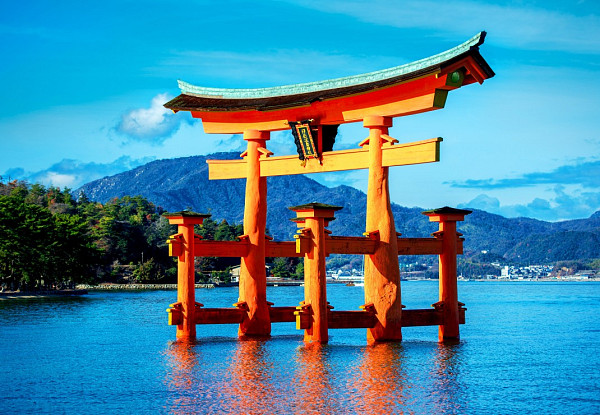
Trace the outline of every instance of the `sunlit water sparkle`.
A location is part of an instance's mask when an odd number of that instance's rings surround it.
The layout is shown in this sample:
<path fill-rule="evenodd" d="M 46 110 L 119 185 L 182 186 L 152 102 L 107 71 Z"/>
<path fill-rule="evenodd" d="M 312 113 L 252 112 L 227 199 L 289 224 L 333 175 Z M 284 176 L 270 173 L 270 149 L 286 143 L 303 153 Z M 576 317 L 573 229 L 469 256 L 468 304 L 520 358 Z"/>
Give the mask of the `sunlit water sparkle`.
<path fill-rule="evenodd" d="M 329 345 L 305 345 L 293 322 L 273 324 L 273 338 L 263 341 L 238 341 L 236 327 L 232 325 L 198 326 L 198 342 L 191 344 L 175 342 L 175 328 L 166 325 L 166 307 L 176 299 L 175 291 L 119 292 L 92 292 L 84 297 L 0 301 L 0 354 L 2 358 L 0 413 L 282 413 L 464 414 L 483 413 L 600 413 L 600 322 L 595 311 L 600 301 L 600 283 L 460 282 L 459 299 L 467 305 L 467 324 L 460 327 L 462 340 L 456 345 L 437 344 L 437 327 L 404 328 L 404 342 L 366 346 L 365 330 L 330 330 Z M 409 308 L 428 307 L 437 300 L 437 281 L 409 282 L 402 282 L 403 303 Z M 328 299 L 336 310 L 356 309 L 365 302 L 363 288 L 328 284 Z M 237 288 L 197 290 L 197 299 L 209 307 L 228 307 L 237 300 Z M 276 306 L 295 305 L 303 298 L 303 287 L 268 287 L 268 297 Z"/>

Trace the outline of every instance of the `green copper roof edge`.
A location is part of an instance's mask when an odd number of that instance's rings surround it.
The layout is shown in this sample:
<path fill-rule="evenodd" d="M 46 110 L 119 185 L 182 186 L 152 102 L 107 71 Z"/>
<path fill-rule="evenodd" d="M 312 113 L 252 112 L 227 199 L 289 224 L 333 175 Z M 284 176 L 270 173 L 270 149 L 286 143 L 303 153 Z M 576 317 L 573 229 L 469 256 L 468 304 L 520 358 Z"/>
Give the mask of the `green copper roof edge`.
<path fill-rule="evenodd" d="M 183 94 L 227 99 L 262 98 L 308 93 L 369 83 L 404 75 L 431 67 L 447 61 L 468 51 L 472 48 L 481 45 L 485 37 L 485 32 L 480 32 L 467 41 L 457 46 L 439 54 L 413 62 L 391 68 L 385 69 L 363 74 L 321 81 L 264 88 L 217 88 L 196 86 L 178 79 L 178 86 Z"/>

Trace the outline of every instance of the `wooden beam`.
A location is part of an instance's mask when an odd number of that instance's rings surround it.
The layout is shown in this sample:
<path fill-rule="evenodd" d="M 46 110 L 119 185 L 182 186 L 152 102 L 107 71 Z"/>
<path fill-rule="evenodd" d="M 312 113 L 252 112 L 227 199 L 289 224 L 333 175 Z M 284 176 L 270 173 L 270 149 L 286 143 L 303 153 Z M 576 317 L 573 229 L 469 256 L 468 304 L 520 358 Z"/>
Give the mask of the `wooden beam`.
<path fill-rule="evenodd" d="M 260 171 L 261 177 L 327 172 L 362 169 L 369 168 L 368 148 L 357 149 L 333 151 L 323 153 L 322 164 L 316 160 L 309 160 L 303 167 L 296 156 L 264 157 L 260 159 Z M 383 148 L 383 166 L 386 167 L 436 162 L 440 160 L 439 151 L 440 143 L 443 138 L 437 138 L 410 143 L 387 146 Z M 207 160 L 209 167 L 209 180 L 246 178 L 246 160 Z"/>
<path fill-rule="evenodd" d="M 374 254 L 378 241 L 370 238 L 360 237 L 350 237 L 332 236 L 325 239 L 326 243 L 326 249 L 327 255 L 332 254 Z"/>
<path fill-rule="evenodd" d="M 329 310 L 328 315 L 328 327 L 331 329 L 360 328 L 373 328 L 378 320 L 373 312 L 363 311 L 335 311 Z"/>
<path fill-rule="evenodd" d="M 366 255 L 373 253 L 379 241 L 370 238 L 360 237 L 331 236 L 325 239 L 327 255 L 334 254 L 343 254 Z M 194 257 L 245 257 L 248 252 L 248 244 L 247 240 L 237 241 L 226 241 L 196 240 Z M 442 253 L 442 239 L 428 238 L 400 238 L 398 240 L 398 255 L 438 255 Z M 297 252 L 297 241 L 267 241 L 265 248 L 265 257 L 304 257 L 304 251 Z M 459 237 L 457 245 L 457 254 L 463 254 L 463 241 Z"/>
<path fill-rule="evenodd" d="M 442 309 L 414 309 L 408 310 L 404 309 L 402 312 L 402 319 L 401 321 L 402 327 L 431 326 L 442 325 L 444 322 L 444 317 Z M 459 324 L 465 324 L 465 308 L 459 307 Z"/>
<path fill-rule="evenodd" d="M 196 310 L 195 317 L 195 324 L 237 324 L 241 323 L 246 312 L 245 310 L 237 308 L 203 308 Z"/>
<path fill-rule="evenodd" d="M 424 326 L 434 326 L 438 325 L 443 324 L 443 312 L 439 310 L 433 309 L 418 309 L 406 310 L 406 309 L 402 311 L 402 316 L 401 323 L 403 327 Z"/>
<path fill-rule="evenodd" d="M 296 252 L 296 241 L 285 241 L 281 242 L 267 241 L 265 248 L 265 257 L 303 257 L 305 253 L 301 252 Z"/>
<path fill-rule="evenodd" d="M 196 240 L 194 254 L 195 257 L 243 257 L 247 255 L 249 247 L 249 244 L 247 240 L 237 241 L 224 241 L 202 240 Z"/>
<path fill-rule="evenodd" d="M 338 311 L 328 310 L 328 328 L 333 329 L 356 328 L 372 328 L 376 322 L 376 318 L 373 312 L 365 311 Z M 203 308 L 196 310 L 195 324 L 238 324 L 242 321 L 245 310 L 237 308 Z M 402 313 L 401 327 L 432 326 L 443 324 L 443 311 L 435 309 L 416 309 L 408 310 L 404 309 Z M 296 322 L 297 307 L 293 306 L 269 307 L 271 323 L 282 322 Z M 169 324 L 175 325 L 180 323 L 180 313 L 171 312 Z M 307 329 L 310 324 L 310 313 L 303 315 L 300 329 Z M 465 324 L 465 313 L 466 309 L 461 307 L 459 311 L 459 324 Z"/>
<path fill-rule="evenodd" d="M 376 248 L 378 242 L 376 239 L 361 237 L 332 236 L 325 239 L 327 255 L 334 254 L 343 254 L 366 255 L 373 254 Z M 398 246 L 398 255 L 440 255 L 442 252 L 442 244 L 441 239 L 431 238 L 405 238 L 399 237 L 397 242 Z M 303 257 L 305 252 L 296 252 L 296 241 L 279 241 L 281 242 L 268 241 L 266 245 L 266 257 Z M 463 254 L 463 241 L 459 238 L 457 246 L 457 254 Z"/>
<path fill-rule="evenodd" d="M 271 323 L 280 322 L 296 322 L 296 317 L 294 313 L 296 311 L 296 307 L 294 306 L 274 307 L 272 305 L 269 309 Z"/>
<path fill-rule="evenodd" d="M 403 238 L 399 237 L 397 241 L 398 247 L 398 255 L 439 255 L 442 251 L 442 243 L 441 239 L 429 238 Z"/>
<path fill-rule="evenodd" d="M 400 101 L 393 102 L 380 105 L 375 105 L 363 108 L 343 112 L 344 121 L 349 122 L 360 121 L 369 116 L 378 116 L 395 117 L 425 112 L 434 110 L 444 108 L 448 91 L 441 89 L 436 89 L 433 93 Z"/>
<path fill-rule="evenodd" d="M 398 246 L 398 255 L 440 255 L 442 252 L 442 240 L 434 238 L 403 238 L 399 237 L 397 242 Z M 457 254 L 463 254 L 463 241 L 459 237 L 457 244 Z"/>

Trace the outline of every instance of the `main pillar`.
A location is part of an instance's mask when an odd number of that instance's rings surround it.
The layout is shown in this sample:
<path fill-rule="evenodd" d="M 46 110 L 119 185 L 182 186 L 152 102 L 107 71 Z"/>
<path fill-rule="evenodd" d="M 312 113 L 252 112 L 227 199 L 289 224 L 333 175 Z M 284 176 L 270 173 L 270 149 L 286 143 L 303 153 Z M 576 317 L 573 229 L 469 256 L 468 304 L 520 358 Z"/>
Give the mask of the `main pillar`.
<path fill-rule="evenodd" d="M 316 203 L 310 203 L 289 208 L 297 213 L 297 218 L 293 220 L 300 226 L 304 226 L 301 231 L 302 237 L 309 239 L 308 251 L 304 255 L 304 275 L 305 297 L 303 306 L 309 313 L 309 327 L 304 330 L 304 342 L 328 343 L 328 306 L 326 291 L 326 255 L 325 228 L 334 217 L 334 212 L 342 207 Z"/>
<path fill-rule="evenodd" d="M 392 126 L 392 119 L 388 117 L 368 116 L 363 121 L 363 125 L 370 130 L 368 139 L 369 153 L 369 177 L 367 197 L 366 228 L 367 234 L 379 237 L 379 244 L 374 254 L 365 256 L 365 303 L 374 305 L 378 321 L 375 327 L 368 329 L 367 334 L 368 342 L 383 341 L 394 341 L 402 339 L 401 326 L 401 316 L 402 308 L 401 301 L 400 278 L 398 261 L 397 236 L 390 200 L 388 178 L 389 168 L 382 165 L 382 146 L 394 145 L 388 135 L 388 128 Z"/>
<path fill-rule="evenodd" d="M 459 307 L 457 289 L 457 251 L 459 234 L 457 234 L 457 229 L 456 222 L 464 220 L 465 215 L 472 213 L 472 211 L 456 209 L 448 207 L 423 212 L 433 222 L 439 222 L 439 231 L 433 234 L 436 237 L 442 239 L 442 252 L 439 256 L 439 301 L 437 304 L 442 307 L 443 319 L 443 324 L 439 326 L 438 335 L 439 341 L 454 341 L 459 339 Z"/>
<path fill-rule="evenodd" d="M 198 225 L 202 224 L 204 219 L 211 216 L 210 214 L 203 214 L 187 211 L 167 213 L 163 215 L 168 219 L 170 224 L 178 225 L 178 233 L 171 236 L 169 243 L 171 254 L 178 257 L 177 303 L 173 304 L 173 311 L 181 316 L 178 320 L 176 336 L 179 339 L 193 339 L 196 335 L 195 311 L 196 307 L 195 296 L 195 267 L 194 260 L 195 240 L 194 225 Z"/>
<path fill-rule="evenodd" d="M 269 308 L 266 297 L 265 239 L 267 204 L 267 186 L 266 177 L 260 177 L 260 158 L 262 154 L 267 154 L 266 142 L 269 138 L 269 132 L 253 130 L 246 130 L 243 137 L 247 142 L 246 160 L 247 172 L 244 219 L 244 232 L 249 241 L 249 250 L 247 256 L 241 258 L 239 289 L 239 304 L 246 303 L 247 313 L 239 327 L 238 335 L 243 336 L 269 336 L 271 331 Z"/>

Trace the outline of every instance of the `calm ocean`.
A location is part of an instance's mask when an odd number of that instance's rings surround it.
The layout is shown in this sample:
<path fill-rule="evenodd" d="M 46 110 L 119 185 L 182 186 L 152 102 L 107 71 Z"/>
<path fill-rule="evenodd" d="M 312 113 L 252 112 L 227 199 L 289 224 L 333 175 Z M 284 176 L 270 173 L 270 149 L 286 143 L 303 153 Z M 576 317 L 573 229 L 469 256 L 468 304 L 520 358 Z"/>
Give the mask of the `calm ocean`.
<path fill-rule="evenodd" d="M 459 298 L 467 307 L 467 324 L 461 327 L 461 343 L 447 346 L 437 344 L 437 327 L 405 328 L 403 343 L 366 346 L 364 330 L 331 330 L 329 345 L 306 347 L 293 323 L 273 324 L 273 337 L 267 341 L 237 341 L 237 326 L 199 326 L 197 345 L 175 344 L 175 328 L 166 325 L 168 304 L 177 300 L 175 291 L 135 292 L 93 292 L 82 298 L 0 300 L 0 354 L 3 366 L 0 376 L 0 413 L 105 414 L 169 413 L 322 414 L 414 414 L 596 414 L 600 413 L 600 283 L 594 282 L 460 282 Z M 402 282 L 403 303 L 409 308 L 428 307 L 437 300 L 437 281 Z M 328 284 L 328 299 L 336 310 L 356 309 L 365 301 L 362 287 Z M 208 307 L 229 306 L 237 300 L 237 288 L 197 289 L 197 299 Z M 268 287 L 268 299 L 278 306 L 299 304 L 303 297 L 303 287 Z"/>

